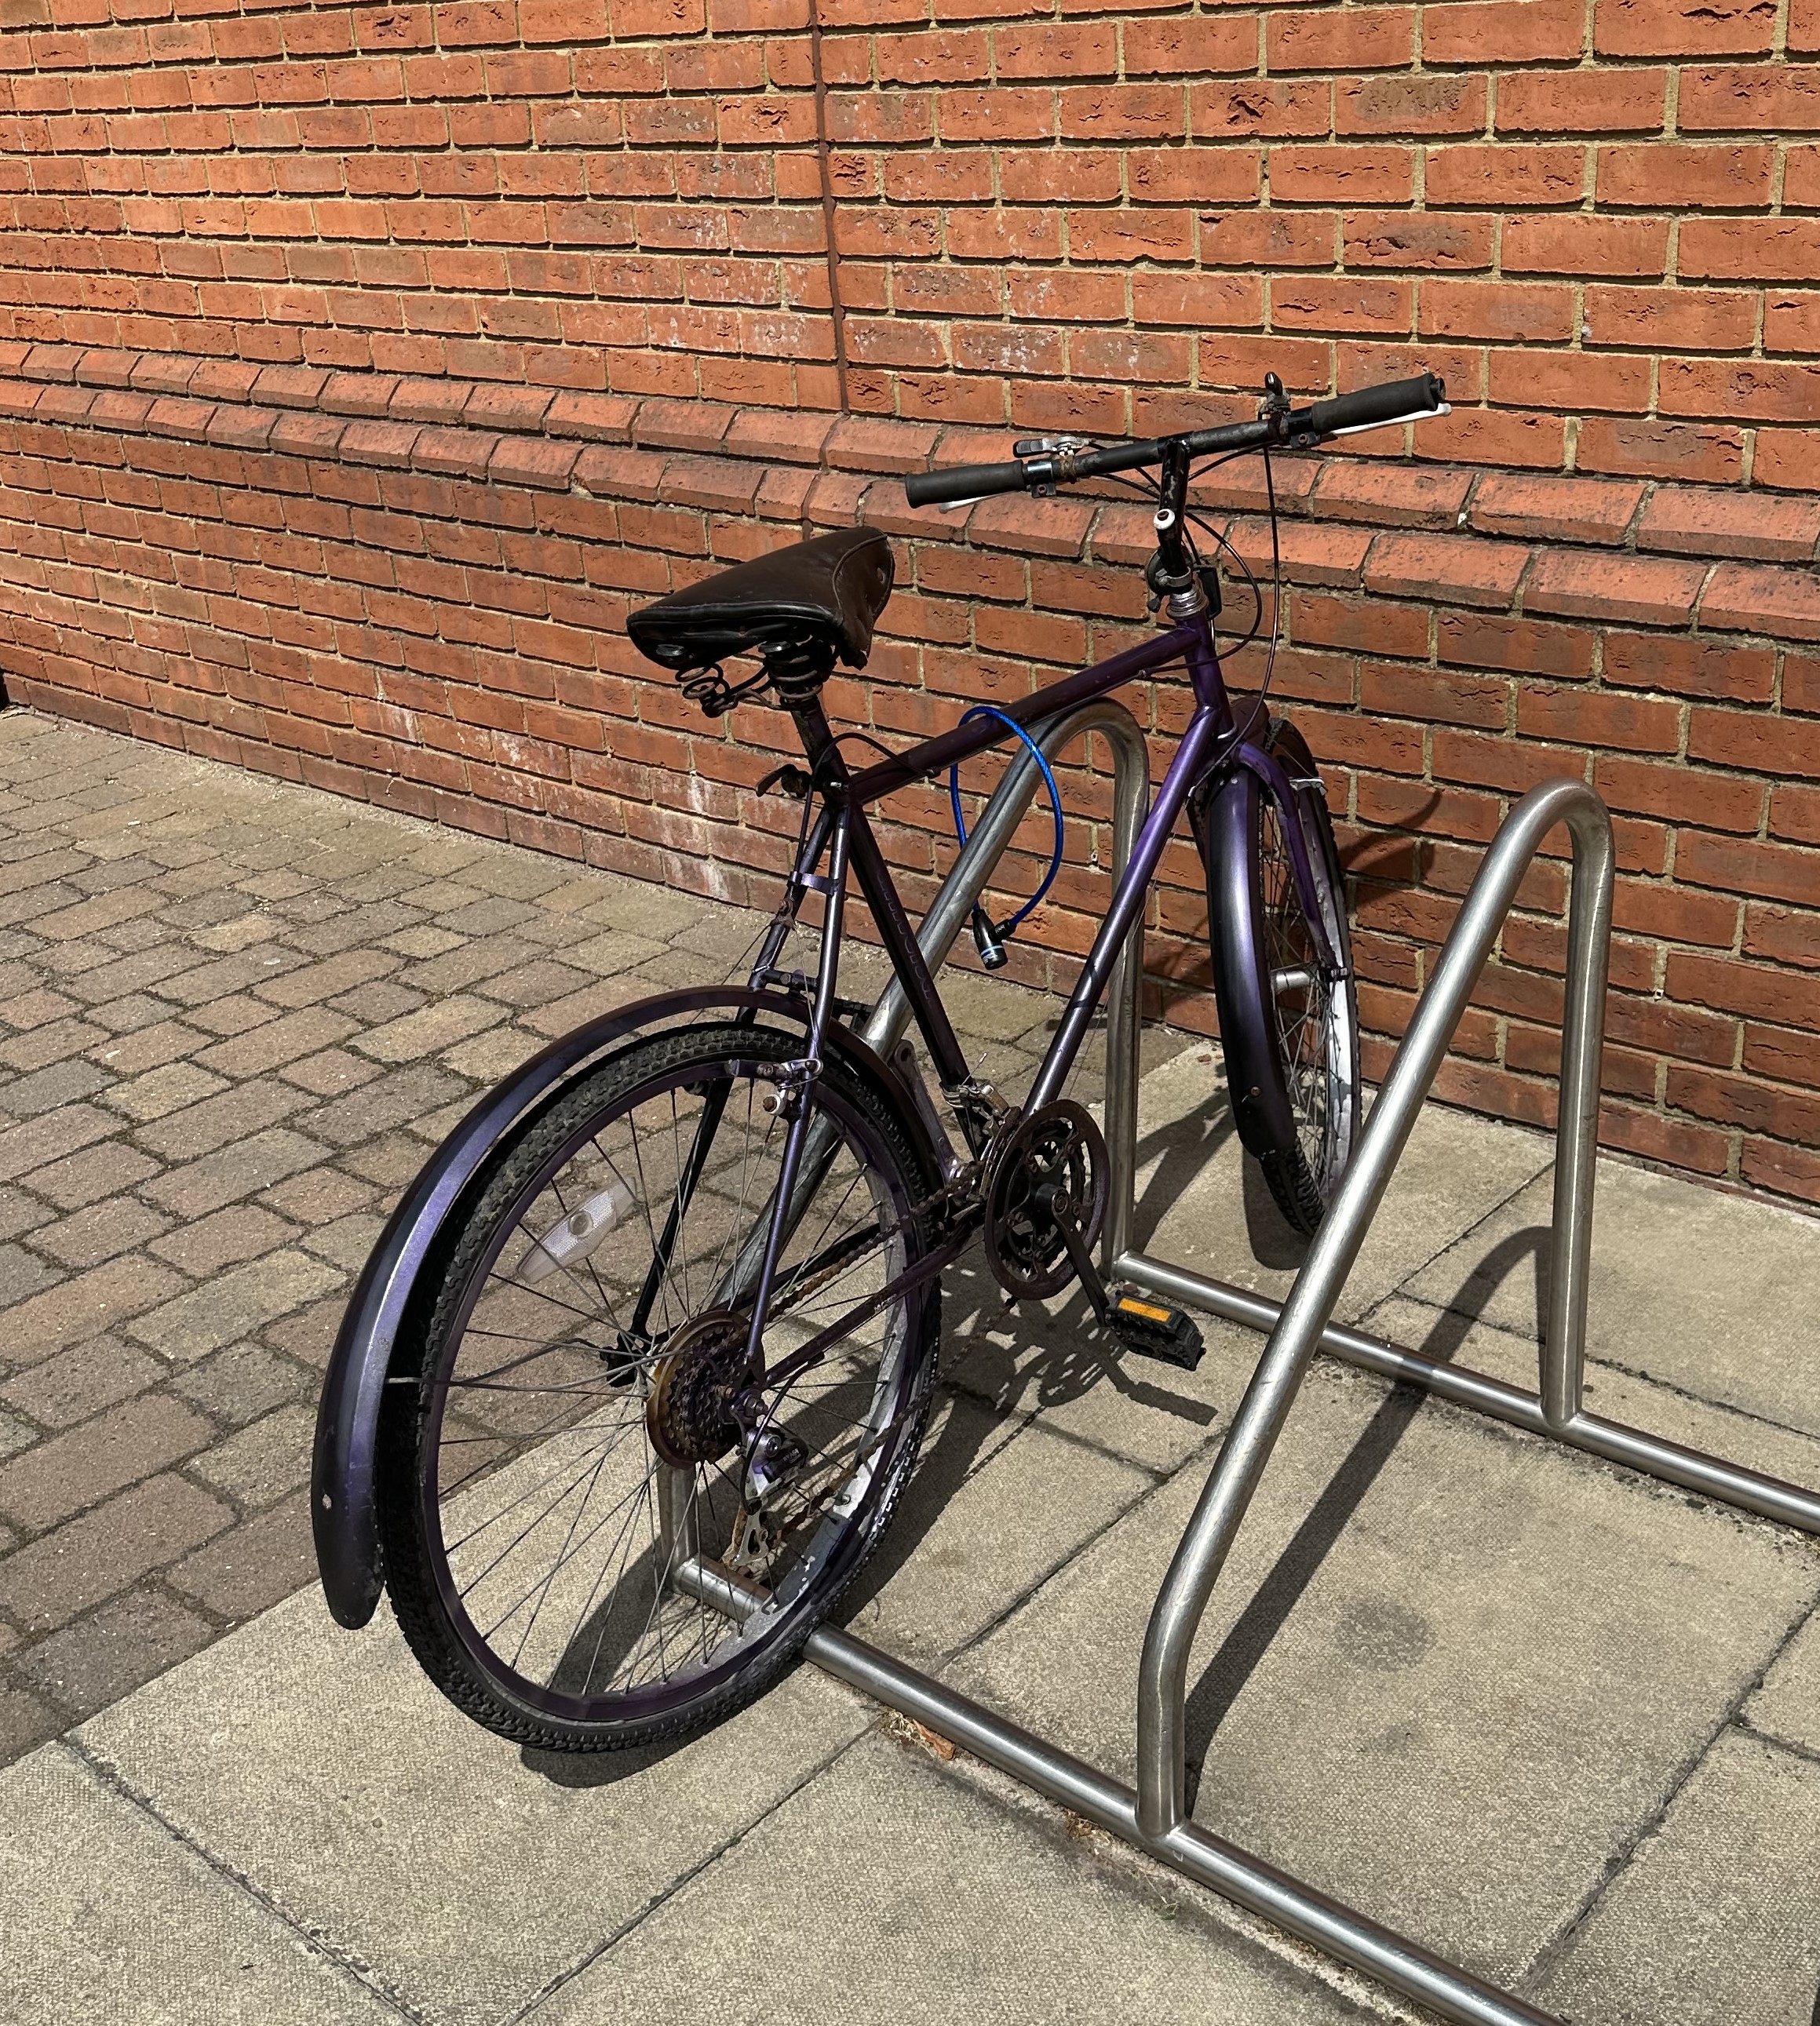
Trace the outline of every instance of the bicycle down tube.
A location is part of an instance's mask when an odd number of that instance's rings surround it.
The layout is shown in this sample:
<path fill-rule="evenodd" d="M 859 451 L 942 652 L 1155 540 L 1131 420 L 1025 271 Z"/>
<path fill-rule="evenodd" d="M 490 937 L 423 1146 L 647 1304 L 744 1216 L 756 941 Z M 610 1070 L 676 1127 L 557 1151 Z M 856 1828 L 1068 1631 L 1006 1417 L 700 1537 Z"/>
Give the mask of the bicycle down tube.
<path fill-rule="evenodd" d="M 1005 716 L 1026 728 L 1056 718 L 1144 674 L 1184 663 L 1199 705 L 1181 739 L 1130 860 L 1115 885 L 1107 912 L 1029 1094 L 1026 1108 L 1033 1110 L 1060 1095 L 1131 926 L 1140 912 L 1168 838 L 1192 790 L 1219 758 L 1235 728 L 1207 618 L 1177 628 L 1004 707 Z M 991 721 L 958 728 L 853 776 L 846 788 L 853 823 L 852 861 L 918 1026 L 929 1043 L 945 1086 L 957 1080 L 935 1046 L 932 1027 L 951 1033 L 934 981 L 863 815 L 864 805 L 1001 743 L 1007 735 L 1003 724 Z M 1247 741 L 1225 747 L 1233 762 L 1255 772 L 1287 811 L 1294 789 L 1276 761 Z M 1321 923 L 1312 869 L 1298 825 L 1285 827 L 1292 871 L 1311 921 Z M 960 1077 L 967 1067 L 956 1054 Z"/>

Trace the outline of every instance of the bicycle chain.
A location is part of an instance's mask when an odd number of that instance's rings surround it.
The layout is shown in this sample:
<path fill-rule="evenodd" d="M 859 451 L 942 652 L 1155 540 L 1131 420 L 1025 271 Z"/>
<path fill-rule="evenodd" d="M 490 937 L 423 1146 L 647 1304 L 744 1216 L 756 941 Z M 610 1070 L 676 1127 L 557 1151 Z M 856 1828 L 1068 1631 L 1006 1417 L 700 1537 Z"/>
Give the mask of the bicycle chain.
<path fill-rule="evenodd" d="M 803 1281 L 792 1284 L 780 1302 L 775 1303 L 769 1313 L 775 1314 L 786 1313 L 838 1277 L 852 1260 L 884 1234 L 882 1229 L 854 1233 L 823 1267 Z M 987 1156 L 965 1165 L 938 1189 L 912 1205 L 903 1222 L 908 1224 L 952 1200 L 964 1203 L 976 1197 L 991 1154 L 989 1147 Z"/>

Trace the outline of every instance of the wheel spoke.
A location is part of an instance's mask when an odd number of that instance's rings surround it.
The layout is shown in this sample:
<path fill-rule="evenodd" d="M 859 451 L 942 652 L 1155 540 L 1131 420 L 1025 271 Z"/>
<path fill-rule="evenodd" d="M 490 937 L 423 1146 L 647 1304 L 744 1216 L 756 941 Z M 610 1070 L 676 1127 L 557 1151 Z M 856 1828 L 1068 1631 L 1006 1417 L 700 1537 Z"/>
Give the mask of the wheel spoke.
<path fill-rule="evenodd" d="M 875 1525 L 877 1478 L 908 1467 L 931 1374 L 934 1283 L 893 1290 L 926 1243 L 910 1211 L 933 1185 L 916 1178 L 875 1097 L 853 1095 L 831 1069 L 816 1090 L 828 1154 L 791 1208 L 764 1339 L 766 1365 L 779 1367 L 831 1327 L 840 1331 L 795 1377 L 753 1396 L 768 1458 L 757 1530 L 741 1503 L 746 1457 L 730 1416 L 733 1395 L 748 1382 L 723 1346 L 742 1346 L 747 1324 L 725 1281 L 775 1213 L 785 1136 L 754 1100 L 765 1059 L 781 1060 L 793 1036 L 748 1028 L 731 1049 L 720 1030 L 702 1027 L 647 1037 L 523 1125 L 471 1210 L 472 1238 L 452 1237 L 451 1289 L 435 1306 L 442 1333 L 407 1398 L 419 1418 L 425 1542 L 446 1634 L 502 1712 L 533 1695 L 553 1726 L 650 1723 L 725 1694 L 728 1678 L 762 1662 L 769 1633 L 739 1630 L 674 1584 L 680 1554 L 730 1556 L 733 1574 L 770 1591 L 778 1625 L 814 1605 L 827 1570 L 852 1560 L 844 1541 Z M 653 1441 L 693 1456 L 659 1497 L 659 1473 L 670 1472 Z"/>

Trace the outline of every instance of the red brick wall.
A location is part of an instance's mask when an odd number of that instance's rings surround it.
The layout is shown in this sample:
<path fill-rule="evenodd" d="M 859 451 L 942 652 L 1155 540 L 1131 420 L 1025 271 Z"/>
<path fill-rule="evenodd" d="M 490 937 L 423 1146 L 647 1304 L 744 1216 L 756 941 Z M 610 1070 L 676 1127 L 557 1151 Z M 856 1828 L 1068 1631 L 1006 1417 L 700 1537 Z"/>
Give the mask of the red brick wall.
<path fill-rule="evenodd" d="M 823 204 L 835 215 L 848 402 L 857 411 L 1000 426 L 1082 421 L 1107 430 L 1227 411 L 1273 367 L 1297 391 L 1354 385 L 1422 359 L 1446 374 L 1459 412 L 1421 435 L 1420 455 L 1448 460 L 1812 489 L 1820 429 L 1820 0 L 1448 0 L 1422 7 L 1030 0 L 823 0 L 817 38 L 805 0 L 482 0 L 380 7 L 225 0 L 0 0 L 0 337 L 748 403 L 838 405 Z"/>
<path fill-rule="evenodd" d="M 961 519 L 908 510 L 890 473 L 948 454 L 933 426 L 569 394 L 520 394 L 508 415 L 497 388 L 94 353 L 0 346 L 0 669 L 16 698 L 424 815 L 736 898 L 768 898 L 795 810 L 752 792 L 790 736 L 783 720 L 753 705 L 710 725 L 624 641 L 628 605 L 812 528 L 867 518 L 900 537 L 901 577 L 867 676 L 830 684 L 831 714 L 890 738 L 932 731 L 978 697 L 1015 694 L 1135 638 L 1148 534 L 1143 510 L 1114 500 L 992 501 Z M 1276 681 L 1327 770 L 1353 881 L 1370 1071 L 1380 1072 L 1478 856 L 1516 794 L 1549 775 L 1590 777 L 1616 812 L 1620 856 L 1604 1127 L 1607 1141 L 1693 1169 L 1820 1199 L 1820 591 L 1811 569 L 1820 503 L 1614 480 L 1549 478 L 1339 459 L 1284 464 L 1288 639 Z M 1567 881 L 1558 859 L 1534 870 L 1442 1081 L 1444 1095 L 1523 1119 L 1551 1116 Z M 1072 864 L 1018 955 L 1019 976 L 1065 985 L 1104 905 L 1107 783 L 1078 768 L 1067 777 Z M 1173 1019 L 1207 1025 L 1204 912 L 1192 847 L 1177 841 L 1151 916 L 1150 967 Z M 926 900 L 950 855 L 945 798 L 927 788 L 897 798 L 885 840 L 911 899 Z M 1254 482 L 1236 468 L 1209 505 L 1243 552 L 1265 554 Z M 1179 730 L 1185 696 L 1169 683 L 1132 697 L 1149 729 Z M 1027 893 L 1037 860 L 1024 857 L 1005 876 Z M 1232 672 L 1256 680 L 1255 650 Z"/>
<path fill-rule="evenodd" d="M 1820 0 L 1480 0 L 1416 7 L 887 0 L 478 0 L 381 9 L 212 0 L 0 0 L 0 671 L 13 697 L 535 843 L 731 892 L 776 860 L 783 813 L 750 797 L 778 729 L 758 713 L 707 728 L 624 644 L 627 601 L 812 525 L 866 514 L 902 536 L 901 588 L 868 682 L 836 687 L 838 714 L 892 735 L 947 723 L 966 697 L 1017 689 L 1131 636 L 1142 529 L 1111 499 L 980 508 L 967 524 L 908 514 L 878 472 L 1003 451 L 1008 427 L 1149 428 L 1243 413 L 1266 368 L 1311 394 L 1429 365 L 1448 377 L 1453 418 L 1287 474 L 1289 646 L 1278 673 L 1343 809 L 1377 1068 L 1474 862 L 1512 795 L 1553 772 L 1592 778 L 1618 813 L 1622 852 L 1607 1136 L 1667 1160 L 1820 1200 Z M 1450 1095 L 1524 1118 L 1548 1114 L 1562 934 L 1560 867 L 1538 870 L 1449 1071 Z M 1087 824 L 1026 973 L 1063 981 L 1098 905 Z M 1176 989 L 1204 978 L 1192 859 L 1178 849 L 1152 930 L 1153 967 Z M 891 843 L 913 887 L 934 876 L 945 811 L 910 797 Z M 1241 478 L 1209 499 L 1255 555 L 1258 502 Z M 1078 774 L 1074 807 L 1103 815 L 1104 783 Z"/>

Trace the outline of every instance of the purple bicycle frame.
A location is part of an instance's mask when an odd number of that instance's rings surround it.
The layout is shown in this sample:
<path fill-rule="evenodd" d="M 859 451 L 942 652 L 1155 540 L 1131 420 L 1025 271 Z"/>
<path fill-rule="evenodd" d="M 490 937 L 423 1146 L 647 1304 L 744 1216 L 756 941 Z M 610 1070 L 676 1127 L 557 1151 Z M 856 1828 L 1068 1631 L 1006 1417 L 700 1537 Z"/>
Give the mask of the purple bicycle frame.
<path fill-rule="evenodd" d="M 1266 785 L 1284 815 L 1283 830 L 1306 919 L 1317 937 L 1318 960 L 1329 971 L 1336 967 L 1300 822 L 1291 820 L 1298 790 L 1272 753 L 1247 739 L 1232 744 L 1235 724 L 1215 649 L 1210 617 L 1204 614 L 1004 706 L 1004 715 L 1027 728 L 1153 671 L 1185 662 L 1198 706 L 1183 734 L 1029 1094 L 1026 1107 L 1032 1110 L 1060 1096 L 1118 956 L 1144 904 L 1164 847 L 1191 792 L 1214 766 L 1245 766 Z M 988 719 L 960 726 L 853 775 L 844 784 L 848 855 L 944 1087 L 964 1082 L 970 1073 L 911 925 L 866 821 L 865 806 L 897 789 L 989 749 L 1009 735 L 1001 723 Z M 801 871 L 810 871 L 822 845 L 820 834 L 809 841 Z"/>

